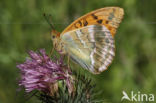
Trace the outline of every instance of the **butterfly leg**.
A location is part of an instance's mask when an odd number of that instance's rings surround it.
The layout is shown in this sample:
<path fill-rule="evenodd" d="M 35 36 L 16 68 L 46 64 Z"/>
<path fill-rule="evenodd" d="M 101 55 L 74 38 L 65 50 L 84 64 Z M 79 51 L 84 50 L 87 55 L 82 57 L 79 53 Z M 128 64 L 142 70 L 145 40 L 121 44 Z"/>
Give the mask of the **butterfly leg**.
<path fill-rule="evenodd" d="M 67 60 L 68 68 L 70 68 L 70 64 L 69 61 L 70 63 L 70 58 L 68 54 Z"/>
<path fill-rule="evenodd" d="M 49 57 L 51 57 L 54 50 L 54 48 L 53 46 L 50 52 Z"/>

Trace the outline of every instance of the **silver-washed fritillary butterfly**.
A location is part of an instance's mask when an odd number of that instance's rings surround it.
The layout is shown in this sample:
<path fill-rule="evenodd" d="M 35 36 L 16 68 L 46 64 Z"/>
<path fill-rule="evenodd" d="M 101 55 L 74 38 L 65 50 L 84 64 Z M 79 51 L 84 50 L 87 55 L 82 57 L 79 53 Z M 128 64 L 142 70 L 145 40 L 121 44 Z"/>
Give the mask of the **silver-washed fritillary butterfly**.
<path fill-rule="evenodd" d="M 118 7 L 105 7 L 107 8 L 102 8 L 91 12 L 81 17 L 76 20 L 70 25 L 61 33 L 58 32 L 54 30 L 52 30 L 52 35 L 53 45 L 56 50 L 61 54 L 68 54 L 73 60 L 84 68 L 95 74 L 98 74 L 103 71 L 107 69 L 107 67 L 111 64 L 113 59 L 115 55 L 115 45 L 114 36 L 119 25 L 123 17 L 124 13 L 123 9 Z"/>

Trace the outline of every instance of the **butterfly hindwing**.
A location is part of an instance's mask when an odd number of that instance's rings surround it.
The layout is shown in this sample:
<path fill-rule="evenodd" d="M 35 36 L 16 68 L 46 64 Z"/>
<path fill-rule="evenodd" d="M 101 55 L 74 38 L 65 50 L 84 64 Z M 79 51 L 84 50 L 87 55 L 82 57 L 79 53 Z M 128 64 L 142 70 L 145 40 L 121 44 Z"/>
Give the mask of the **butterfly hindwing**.
<path fill-rule="evenodd" d="M 64 48 L 68 55 L 77 63 L 91 72 L 95 74 L 97 74 L 107 69 L 107 68 L 112 61 L 115 54 L 115 50 L 114 52 L 115 47 L 114 43 L 114 39 L 111 34 L 109 30 L 103 25 L 91 25 L 67 32 L 65 34 L 61 35 L 61 39 L 64 45 Z"/>

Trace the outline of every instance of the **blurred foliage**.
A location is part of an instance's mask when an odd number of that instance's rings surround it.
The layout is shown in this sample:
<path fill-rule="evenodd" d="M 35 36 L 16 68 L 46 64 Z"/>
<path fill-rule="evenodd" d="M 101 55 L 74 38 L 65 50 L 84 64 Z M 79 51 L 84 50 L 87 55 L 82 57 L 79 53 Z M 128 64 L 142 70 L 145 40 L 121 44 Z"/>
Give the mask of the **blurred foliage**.
<path fill-rule="evenodd" d="M 115 37 L 116 43 L 116 55 L 114 60 L 112 64 L 107 71 L 104 72 L 99 75 L 93 75 L 78 66 L 73 68 L 82 70 L 90 76 L 93 77 L 94 81 L 97 85 L 97 91 L 101 91 L 98 98 L 102 99 L 106 102 L 114 102 L 112 103 L 120 102 L 122 95 L 122 91 L 124 90 L 129 93 L 133 90 L 135 92 L 148 93 L 152 93 L 156 95 L 156 68 L 156 34 L 156 15 L 155 11 L 156 9 L 156 0 L 78 0 L 80 1 L 72 0 L 8 0 L 1 0 L 0 3 L 0 69 L 0 103 L 36 103 L 37 100 L 34 98 L 26 102 L 22 93 L 16 92 L 17 87 L 18 89 L 17 80 L 19 77 L 19 71 L 16 67 L 16 63 L 23 62 L 26 56 L 28 50 L 36 50 L 40 48 L 45 48 L 48 53 L 52 47 L 52 43 L 50 37 L 50 26 L 48 25 L 43 17 L 43 13 L 52 14 L 52 19 L 55 26 L 58 31 L 62 31 L 66 27 L 74 20 L 79 17 L 93 10 L 104 7 L 111 6 L 118 6 L 124 8 L 125 14 L 123 21 L 118 29 L 118 31 Z"/>

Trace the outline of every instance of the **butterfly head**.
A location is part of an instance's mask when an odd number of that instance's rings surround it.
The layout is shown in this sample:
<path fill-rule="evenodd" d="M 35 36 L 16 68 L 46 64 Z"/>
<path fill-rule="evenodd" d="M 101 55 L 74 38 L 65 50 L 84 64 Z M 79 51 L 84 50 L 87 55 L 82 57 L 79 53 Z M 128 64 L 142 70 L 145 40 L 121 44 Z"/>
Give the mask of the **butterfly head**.
<path fill-rule="evenodd" d="M 52 38 L 54 48 L 56 48 L 60 41 L 60 33 L 53 29 L 52 28 L 51 35 L 51 40 Z"/>
<path fill-rule="evenodd" d="M 45 19 L 50 26 L 52 30 L 51 33 L 51 38 L 53 42 L 53 47 L 61 54 L 65 54 L 65 50 L 63 48 L 62 43 L 60 39 L 60 33 L 55 30 L 53 23 L 52 24 L 50 17 L 51 19 L 51 15 L 47 15 L 45 14 L 43 15 Z"/>
<path fill-rule="evenodd" d="M 51 15 L 48 15 L 44 13 L 43 15 L 45 19 L 50 26 L 52 30 L 51 32 L 51 36 L 52 40 L 54 40 L 61 35 L 60 34 L 60 33 L 56 31 L 52 22 L 51 21 Z"/>
<path fill-rule="evenodd" d="M 61 54 L 65 54 L 65 50 L 63 48 L 62 42 L 60 38 L 60 33 L 55 30 L 52 30 L 51 33 L 51 38 L 53 42 L 53 46 L 56 50 L 57 51 Z"/>
<path fill-rule="evenodd" d="M 51 32 L 51 36 L 52 40 L 56 39 L 60 37 L 60 33 L 57 31 L 53 29 Z"/>

